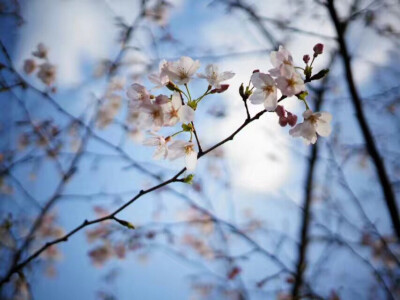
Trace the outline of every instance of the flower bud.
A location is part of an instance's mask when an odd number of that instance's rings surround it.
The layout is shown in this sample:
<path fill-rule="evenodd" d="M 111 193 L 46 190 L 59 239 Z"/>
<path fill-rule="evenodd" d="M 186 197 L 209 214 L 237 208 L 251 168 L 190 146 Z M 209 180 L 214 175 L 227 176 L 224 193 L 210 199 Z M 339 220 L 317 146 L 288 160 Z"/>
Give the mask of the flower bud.
<path fill-rule="evenodd" d="M 321 43 L 316 44 L 313 48 L 314 52 L 314 56 L 316 57 L 318 55 L 323 53 L 324 45 Z"/>
<path fill-rule="evenodd" d="M 310 60 L 310 57 L 308 54 L 303 56 L 303 60 L 307 65 Z"/>
<path fill-rule="evenodd" d="M 166 86 L 169 90 L 174 91 L 181 92 L 180 90 L 173 82 L 169 81 Z"/>
<path fill-rule="evenodd" d="M 229 88 L 229 84 L 221 84 L 221 87 L 219 88 L 214 89 L 210 91 L 211 94 L 218 93 L 222 93 L 226 91 Z"/>
<path fill-rule="evenodd" d="M 242 83 L 239 88 L 239 92 L 240 96 L 244 99 L 245 98 L 244 89 L 243 83 Z"/>
<path fill-rule="evenodd" d="M 279 121 L 280 126 L 285 127 L 288 123 L 288 119 L 285 117 L 281 117 L 280 116 Z"/>
<path fill-rule="evenodd" d="M 288 116 L 287 118 L 288 124 L 292 127 L 296 125 L 297 121 L 297 115 L 292 114 L 288 112 Z"/>
<path fill-rule="evenodd" d="M 329 69 L 324 69 L 322 70 L 316 74 L 311 77 L 310 80 L 317 80 L 321 79 L 326 76 L 329 72 Z"/>
<path fill-rule="evenodd" d="M 285 111 L 284 107 L 280 105 L 278 105 L 275 110 L 276 114 L 281 118 L 283 117 L 284 118 L 286 114 Z"/>

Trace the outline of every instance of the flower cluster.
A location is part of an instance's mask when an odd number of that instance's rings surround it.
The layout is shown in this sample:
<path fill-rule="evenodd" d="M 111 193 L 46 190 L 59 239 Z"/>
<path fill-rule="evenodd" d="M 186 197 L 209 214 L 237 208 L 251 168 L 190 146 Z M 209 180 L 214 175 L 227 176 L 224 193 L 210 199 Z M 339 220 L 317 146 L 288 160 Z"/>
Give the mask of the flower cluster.
<path fill-rule="evenodd" d="M 306 64 L 306 68 L 296 67 L 291 54 L 281 45 L 277 51 L 271 52 L 270 56 L 271 62 L 274 68 L 270 69 L 268 73 L 263 73 L 258 70 L 254 70 L 251 80 L 252 87 L 248 86 L 246 90 L 249 95 L 249 99 L 252 104 L 263 104 L 267 111 L 275 111 L 279 118 L 279 124 L 284 127 L 285 125 L 296 126 L 288 132 L 294 137 L 302 137 L 306 144 L 315 143 L 317 139 L 317 134 L 324 136 L 328 136 L 331 131 L 330 122 L 332 117 L 328 112 L 313 113 L 310 109 L 306 100 L 307 93 L 305 87 L 305 82 L 320 79 L 327 74 L 327 70 L 323 70 L 312 77 L 312 65 L 316 57 L 323 53 L 323 44 L 318 44 L 313 47 L 314 53 L 310 66 L 310 55 L 304 55 L 303 60 Z M 296 115 L 284 109 L 284 107 L 278 104 L 279 101 L 291 96 L 295 96 L 305 103 L 306 110 L 303 114 L 304 122 L 296 125 L 297 119 Z M 298 70 L 303 70 L 305 78 L 304 80 Z"/>
<path fill-rule="evenodd" d="M 199 103 L 205 97 L 211 94 L 224 92 L 229 86 L 221 83 L 235 76 L 233 72 L 219 72 L 217 65 L 207 65 L 204 74 L 197 74 L 198 78 L 207 80 L 208 86 L 205 92 L 199 98 L 192 97 L 188 85 L 191 80 L 196 76 L 196 73 L 200 67 L 200 62 L 189 57 L 184 56 L 177 61 L 169 62 L 165 61 L 161 61 L 158 72 L 148 76 L 149 80 L 155 85 L 152 90 L 166 87 L 173 93 L 169 96 L 162 94 L 154 95 L 142 85 L 135 83 L 130 86 L 127 91 L 127 96 L 129 99 L 129 104 L 128 123 L 135 126 L 138 131 L 143 130 L 148 130 L 148 137 L 143 141 L 143 145 L 155 147 L 154 159 L 168 159 L 173 160 L 184 157 L 186 168 L 188 172 L 193 172 L 196 167 L 198 154 L 194 140 L 194 127 L 195 111 Z M 173 127 L 180 124 L 180 129 L 166 137 L 156 133 L 165 127 Z M 186 140 L 176 139 L 177 135 L 189 134 Z"/>
<path fill-rule="evenodd" d="M 305 85 L 301 75 L 297 72 L 291 55 L 284 47 L 280 46 L 278 51 L 271 52 L 270 56 L 271 62 L 274 68 L 269 70 L 268 74 L 260 72 L 257 69 L 250 78 L 255 90 L 252 93 L 249 99 L 252 104 L 264 104 L 265 109 L 269 111 L 273 111 L 277 108 L 278 102 L 278 88 L 282 95 L 289 97 L 300 93 L 305 90 Z"/>
<path fill-rule="evenodd" d="M 148 131 L 148 137 L 142 142 L 146 146 L 155 147 L 153 158 L 173 160 L 184 157 L 187 171 L 191 173 L 195 170 L 198 156 L 198 152 L 201 148 L 194 124 L 196 110 L 200 102 L 208 95 L 226 91 L 230 85 L 223 83 L 232 78 L 235 74 L 231 72 L 221 72 L 217 66 L 212 64 L 206 66 L 204 73 L 197 73 L 200 67 L 200 61 L 184 56 L 176 61 L 160 61 L 158 72 L 147 76 L 154 87 L 148 91 L 145 86 L 134 82 L 127 90 L 127 96 L 129 100 L 128 123 L 132 132 Z M 263 104 L 266 111 L 276 112 L 279 118 L 279 124 L 283 127 L 287 125 L 294 127 L 288 132 L 294 137 L 302 137 L 306 144 L 315 143 L 317 139 L 317 135 L 328 136 L 331 131 L 330 123 L 332 116 L 326 112 L 312 112 L 306 100 L 308 94 L 304 83 L 319 79 L 326 75 L 327 70 L 323 70 L 316 75 L 312 75 L 312 65 L 316 57 L 323 53 L 323 44 L 317 44 L 314 48 L 314 55 L 310 64 L 310 56 L 306 55 L 303 58 L 306 68 L 296 67 L 291 54 L 281 45 L 277 51 L 273 51 L 270 56 L 273 68 L 266 73 L 255 70 L 245 91 L 242 83 L 240 90 L 243 101 L 249 100 L 253 105 Z M 294 96 L 305 103 L 304 121 L 296 126 L 297 116 L 278 104 L 282 99 Z M 192 97 L 188 84 L 196 77 L 208 81 L 207 90 L 199 97 Z M 178 125 L 181 127 L 168 136 L 159 134 L 160 129 L 167 127 L 174 128 Z M 160 94 L 154 96 L 153 91 L 164 87 L 171 91 L 170 95 Z M 176 139 L 177 135 L 181 136 L 186 135 L 187 139 Z M 114 117 L 115 111 L 110 118 L 105 118 L 107 123 Z M 245 102 L 249 121 L 251 118 Z M 303 70 L 304 79 L 298 70 Z"/>
<path fill-rule="evenodd" d="M 47 47 L 43 44 L 39 43 L 36 50 L 32 52 L 32 56 L 42 61 L 41 63 L 37 63 L 34 58 L 25 59 L 23 69 L 26 74 L 31 74 L 38 68 L 37 76 L 45 85 L 50 86 L 53 84 L 56 78 L 56 67 L 48 61 L 48 51 Z"/>

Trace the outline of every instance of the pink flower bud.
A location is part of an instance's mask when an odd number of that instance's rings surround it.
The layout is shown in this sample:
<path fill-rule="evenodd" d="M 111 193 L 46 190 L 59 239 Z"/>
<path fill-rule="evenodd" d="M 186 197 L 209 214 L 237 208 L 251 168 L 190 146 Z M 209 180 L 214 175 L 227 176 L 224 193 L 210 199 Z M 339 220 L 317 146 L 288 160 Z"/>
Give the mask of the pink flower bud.
<path fill-rule="evenodd" d="M 211 94 L 216 93 L 222 93 L 226 91 L 229 87 L 229 84 L 221 84 L 221 87 L 219 88 L 214 89 L 210 91 Z"/>
<path fill-rule="evenodd" d="M 284 118 L 286 114 L 285 111 L 284 107 L 280 105 L 279 104 L 275 110 L 276 114 L 281 118 Z"/>
<path fill-rule="evenodd" d="M 296 115 L 289 113 L 288 114 L 288 118 L 287 116 L 288 123 L 291 127 L 295 126 L 297 122 L 297 115 Z"/>
<path fill-rule="evenodd" d="M 303 58 L 303 60 L 307 65 L 310 60 L 310 56 L 308 55 L 304 55 Z"/>
<path fill-rule="evenodd" d="M 314 56 L 316 56 L 323 53 L 324 45 L 321 43 L 319 43 L 315 45 L 313 49 L 314 51 Z"/>
<path fill-rule="evenodd" d="M 288 119 L 284 117 L 280 117 L 279 120 L 279 122 L 280 126 L 285 127 L 288 123 Z"/>

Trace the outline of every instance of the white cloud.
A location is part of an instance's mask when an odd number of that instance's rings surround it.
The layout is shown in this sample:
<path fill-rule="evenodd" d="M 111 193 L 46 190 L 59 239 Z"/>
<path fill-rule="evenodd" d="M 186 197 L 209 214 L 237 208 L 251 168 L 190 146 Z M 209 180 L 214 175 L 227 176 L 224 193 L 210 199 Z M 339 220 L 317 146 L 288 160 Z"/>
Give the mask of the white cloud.
<path fill-rule="evenodd" d="M 39 1 L 29 1 L 24 8 L 24 16 L 27 22 L 25 26 L 21 29 L 21 34 L 16 54 L 16 59 L 18 65 L 22 65 L 22 60 L 28 57 L 39 42 L 42 42 L 49 47 L 49 54 L 51 62 L 57 65 L 58 72 L 57 79 L 57 84 L 63 86 L 68 86 L 80 83 L 84 78 L 84 69 L 87 64 L 103 57 L 108 57 L 110 53 L 110 46 L 115 38 L 115 27 L 110 13 L 105 5 L 101 5 L 102 1 L 64 1 L 43 0 Z"/>

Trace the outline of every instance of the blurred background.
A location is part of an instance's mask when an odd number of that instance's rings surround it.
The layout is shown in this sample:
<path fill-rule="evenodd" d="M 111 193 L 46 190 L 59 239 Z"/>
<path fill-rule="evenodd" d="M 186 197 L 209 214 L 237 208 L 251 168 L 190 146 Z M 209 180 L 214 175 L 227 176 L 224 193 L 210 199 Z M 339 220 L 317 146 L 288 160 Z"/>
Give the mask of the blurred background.
<path fill-rule="evenodd" d="M 400 299 L 400 220 L 399 216 L 400 166 L 400 118 L 400 2 L 396 0 L 286 0 L 279 1 L 221 0 L 0 0 L 0 299 Z M 245 121 L 246 111 L 238 91 L 241 83 L 248 83 L 253 70 L 267 71 L 272 68 L 268 54 L 282 44 L 291 52 L 296 65 L 303 66 L 302 55 L 311 54 L 315 43 L 324 43 L 324 53 L 314 62 L 314 71 L 329 68 L 331 72 L 325 78 L 307 85 L 309 104 L 314 111 L 329 111 L 333 116 L 333 131 L 329 138 L 319 138 L 316 145 L 308 146 L 288 134 L 289 127 L 280 127 L 276 114 L 269 113 L 247 126 L 232 140 L 201 158 L 192 184 L 176 182 L 143 196 L 118 214 L 119 219 L 135 225 L 134 231 L 113 220 L 93 224 L 52 246 L 45 244 L 61 237 L 83 223 L 110 214 L 137 194 L 174 176 L 184 165 L 183 161 L 156 161 L 152 159 L 152 149 L 142 146 L 143 133 L 136 130 L 129 121 L 127 87 L 136 82 L 152 89 L 147 75 L 157 71 L 162 58 L 170 61 L 187 55 L 201 62 L 200 73 L 210 62 L 235 73 L 226 92 L 207 97 L 196 112 L 196 129 L 205 150 L 227 137 Z M 301 117 L 303 105 L 295 97 L 284 100 L 285 108 Z M 190 92 L 198 97 L 207 89 L 207 82 L 196 78 L 190 82 Z M 264 108 L 249 104 L 251 116 Z M 45 250 L 36 257 L 31 256 L 44 246 Z M 38 63 L 47 63 L 46 68 L 37 69 Z M 165 88 L 154 93 L 169 93 Z"/>

